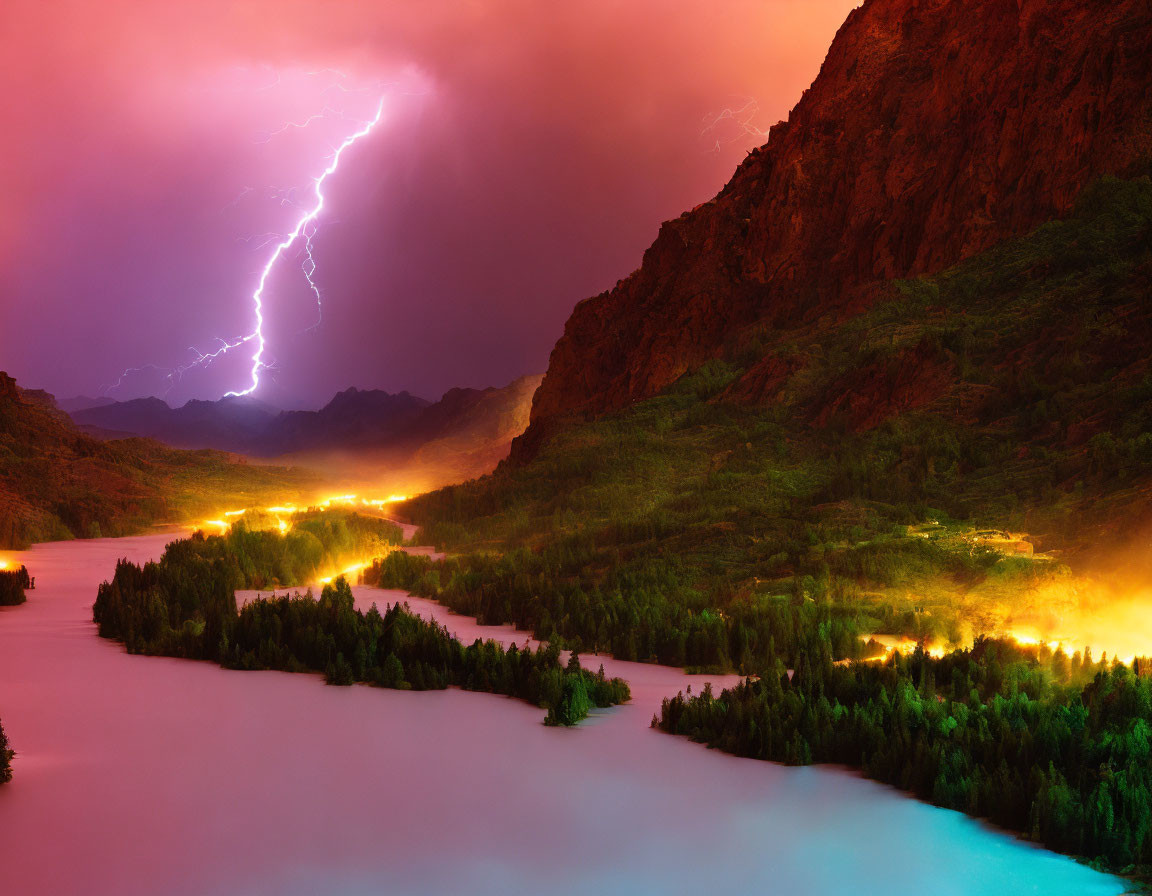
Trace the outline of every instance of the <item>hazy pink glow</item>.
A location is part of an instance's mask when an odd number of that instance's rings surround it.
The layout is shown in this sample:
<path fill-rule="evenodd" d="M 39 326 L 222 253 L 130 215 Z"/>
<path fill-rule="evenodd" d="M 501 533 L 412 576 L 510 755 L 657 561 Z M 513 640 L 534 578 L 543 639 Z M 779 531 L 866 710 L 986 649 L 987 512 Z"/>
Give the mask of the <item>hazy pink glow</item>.
<path fill-rule="evenodd" d="M 648 729 L 658 699 L 692 681 L 677 669 L 605 660 L 606 669 L 631 681 L 635 700 L 570 731 L 543 727 L 543 711 L 512 699 L 457 690 L 415 693 L 361 687 L 330 688 L 313 675 L 227 671 L 206 663 L 126 654 L 120 645 L 97 638 L 90 614 L 96 587 L 122 556 L 138 562 L 160 555 L 166 536 L 37 545 L 21 558 L 36 575 L 38 587 L 24 606 L 0 609 L 0 715 L 17 751 L 14 781 L 0 788 L 0 891 L 6 896 L 356 896 L 372 894 L 643 893 L 802 893 L 820 896 L 890 894 L 1119 894 L 1124 883 L 868 781 L 834 770 L 792 769 L 730 757 Z M 522 639 L 522 635 L 443 614 L 459 635 Z M 358 601 L 396 597 L 358 588 Z M 412 601 L 419 612 L 444 612 L 421 601 Z"/>
<path fill-rule="evenodd" d="M 723 3 L 588 0 L 421 3 L 304 2 L 9 0 L 0 16 L 0 78 L 4 86 L 5 162 L 0 171 L 0 255 L 8 276 L 1 296 L 0 358 L 20 380 L 65 394 L 94 391 L 128 365 L 184 363 L 190 344 L 203 351 L 251 330 L 250 296 L 263 261 L 259 235 L 287 230 L 291 215 L 266 190 L 274 186 L 302 190 L 353 119 L 368 118 L 381 88 L 390 96 L 387 126 L 332 183 L 331 202 L 316 236 L 317 284 L 326 297 L 325 323 L 313 334 L 300 333 L 315 321 L 315 298 L 293 264 L 271 278 L 272 350 L 281 365 L 281 393 L 319 399 L 351 383 L 436 394 L 449 385 L 488 384 L 542 368 L 572 304 L 607 287 L 634 269 L 660 222 L 715 194 L 760 131 L 783 116 L 810 82 L 852 0 L 735 0 Z M 188 379 L 172 397 L 215 397 L 245 377 L 239 352 Z M 727 117 L 708 135 L 703 128 L 726 108 L 744 109 L 752 97 L 751 134 Z M 328 111 L 305 128 L 285 127 Z"/>

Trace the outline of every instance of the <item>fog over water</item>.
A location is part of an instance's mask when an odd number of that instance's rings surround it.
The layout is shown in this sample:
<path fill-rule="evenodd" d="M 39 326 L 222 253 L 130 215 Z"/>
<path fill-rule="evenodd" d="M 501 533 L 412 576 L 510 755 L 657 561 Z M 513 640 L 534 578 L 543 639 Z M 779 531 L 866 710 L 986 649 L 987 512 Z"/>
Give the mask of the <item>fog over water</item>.
<path fill-rule="evenodd" d="M 421 693 L 325 686 L 317 676 L 226 671 L 205 663 L 126 655 L 118 644 L 98 639 L 90 616 L 96 585 L 111 576 L 118 556 L 138 561 L 158 557 L 170 535 L 38 545 L 22 556 L 39 585 L 22 607 L 0 609 L 0 717 L 18 753 L 13 783 L 0 788 L 0 894 L 43 894 L 287 894 L 625 893 L 906 894 L 1119 894 L 1124 882 L 836 769 L 794 769 L 730 757 L 648 729 L 660 698 L 701 680 L 664 667 L 603 660 L 607 672 L 632 682 L 634 703 L 599 714 L 575 731 L 545 728 L 543 711 L 508 698 L 453 690 Z M 413 610 L 435 615 L 466 640 L 478 634 L 524 643 L 524 633 L 476 625 L 427 601 L 410 599 Z M 357 588 L 358 604 L 394 602 L 400 593 Z"/>

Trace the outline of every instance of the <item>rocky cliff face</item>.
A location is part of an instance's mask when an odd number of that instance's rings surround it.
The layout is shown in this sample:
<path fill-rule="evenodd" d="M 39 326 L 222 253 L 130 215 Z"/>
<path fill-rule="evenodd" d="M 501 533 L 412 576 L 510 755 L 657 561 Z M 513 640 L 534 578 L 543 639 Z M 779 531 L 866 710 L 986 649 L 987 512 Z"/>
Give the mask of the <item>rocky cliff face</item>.
<path fill-rule="evenodd" d="M 535 398 L 531 426 L 513 453 L 529 457 L 546 433 L 567 418 L 594 416 L 656 393 L 702 362 L 735 351 L 745 328 L 757 323 L 759 332 L 843 319 L 869 306 L 889 279 L 935 272 L 1067 211 L 1082 188 L 1103 173 L 1123 173 L 1152 156 L 1152 2 L 1148 0 L 867 0 L 843 25 L 815 82 L 788 118 L 772 129 L 768 143 L 750 154 L 715 199 L 663 225 L 640 268 L 611 291 L 578 304 L 553 352 L 547 374 Z M 745 400 L 769 400 L 780 371 L 754 369 L 732 392 Z"/>
<path fill-rule="evenodd" d="M 0 371 L 0 400 L 15 401 L 19 400 L 19 390 L 14 379 L 8 376 L 6 372 Z"/>

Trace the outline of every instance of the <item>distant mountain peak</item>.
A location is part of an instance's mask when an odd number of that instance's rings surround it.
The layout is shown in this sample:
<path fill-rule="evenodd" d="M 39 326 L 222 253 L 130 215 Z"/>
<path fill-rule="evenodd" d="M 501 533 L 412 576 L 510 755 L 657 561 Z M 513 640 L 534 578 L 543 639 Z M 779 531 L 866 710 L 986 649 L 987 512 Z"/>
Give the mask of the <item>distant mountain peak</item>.
<path fill-rule="evenodd" d="M 57 399 L 56 404 L 59 409 L 69 414 L 90 408 L 103 406 L 114 404 L 116 400 L 108 397 L 92 397 L 84 395 L 79 395 L 63 399 Z"/>
<path fill-rule="evenodd" d="M 253 396 L 232 396 L 214 401 L 193 399 L 174 409 L 158 398 L 137 399 L 78 410 L 71 415 L 75 422 L 95 434 L 121 436 L 126 433 L 141 434 L 180 448 L 212 448 L 262 457 L 324 451 L 414 451 L 431 441 L 468 431 L 474 438 L 501 441 L 508 429 L 507 442 L 525 427 L 531 395 L 539 378 L 521 378 L 502 390 L 452 389 L 436 404 L 405 391 L 397 393 L 352 387 L 342 390 L 318 411 L 281 411 Z M 491 399 L 491 405 L 481 405 L 482 399 Z"/>

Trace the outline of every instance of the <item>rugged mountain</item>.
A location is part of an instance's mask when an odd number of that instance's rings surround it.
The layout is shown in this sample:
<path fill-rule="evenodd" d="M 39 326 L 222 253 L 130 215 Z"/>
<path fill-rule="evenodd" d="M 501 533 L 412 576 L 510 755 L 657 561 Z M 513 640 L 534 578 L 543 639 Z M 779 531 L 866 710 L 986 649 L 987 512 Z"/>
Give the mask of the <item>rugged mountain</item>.
<path fill-rule="evenodd" d="M 393 394 L 380 390 L 361 390 L 350 388 L 339 393 L 319 411 L 285 411 L 269 421 L 251 441 L 248 451 L 263 456 L 269 456 L 337 448 L 359 449 L 378 446 L 394 439 L 397 432 L 407 430 L 430 403 L 407 392 Z"/>
<path fill-rule="evenodd" d="M 219 449 L 261 457 L 303 456 L 338 453 L 348 456 L 362 453 L 378 460 L 433 462 L 434 457 L 474 476 L 487 471 L 506 455 L 512 439 L 526 429 L 529 406 L 540 377 L 523 377 L 503 388 L 452 389 L 434 404 L 410 394 L 351 388 L 338 394 L 320 411 L 280 411 L 252 398 L 227 398 L 216 401 L 193 401 L 174 409 L 158 398 L 147 398 L 82 409 L 71 414 L 74 421 L 88 432 L 103 438 L 122 438 L 126 433 L 150 437 L 175 447 Z"/>
<path fill-rule="evenodd" d="M 512 443 L 528 427 L 532 398 L 543 379 L 539 375 L 522 377 L 503 388 L 471 389 L 452 389 L 422 415 L 420 423 L 421 439 L 411 442 L 417 446 L 408 464 L 416 474 L 415 486 L 408 490 L 425 490 L 487 473 L 508 456 Z"/>
<path fill-rule="evenodd" d="M 651 399 L 558 429 L 528 462 L 502 464 L 492 475 L 415 497 L 397 509 L 452 555 L 434 575 L 419 574 L 400 583 L 492 624 L 511 623 L 580 648 L 670 663 L 753 671 L 783 655 L 790 664 L 811 650 L 835 658 L 856 656 L 873 634 L 889 645 L 928 639 L 937 646 L 965 644 L 980 633 L 1032 638 L 1126 658 L 1152 652 L 1147 616 L 1152 574 L 1152 176 L 1103 179 L 1082 193 L 1070 213 L 935 275 L 885 284 L 872 306 L 842 322 L 772 331 L 770 354 L 708 362 Z"/>
<path fill-rule="evenodd" d="M 80 409 L 70 414 L 76 423 L 94 435 L 120 437 L 127 433 L 156 439 L 174 447 L 215 449 L 258 456 L 270 456 L 329 447 L 339 443 L 354 445 L 372 444 L 386 438 L 396 427 L 404 425 L 429 402 L 404 392 L 396 395 L 377 390 L 350 389 L 340 393 L 320 411 L 284 411 L 249 396 L 223 398 L 215 401 L 193 400 L 175 409 L 156 396 Z"/>
<path fill-rule="evenodd" d="M 376 432 L 366 428 L 337 437 L 312 440 L 314 447 L 282 457 L 318 469 L 339 470 L 349 491 L 370 490 L 375 493 L 417 493 L 488 473 L 507 457 L 513 440 L 527 428 L 532 397 L 542 377 L 529 375 L 501 388 L 472 389 L 460 388 L 449 390 L 438 402 L 421 407 Z M 310 432 L 326 433 L 324 425 L 310 424 Z M 349 402 L 348 392 L 342 402 Z"/>
<path fill-rule="evenodd" d="M 400 508 L 430 540 L 459 554 L 475 548 L 468 577 L 454 574 L 460 609 L 626 655 L 723 667 L 746 647 L 741 622 L 776 625 L 788 607 L 820 615 L 826 633 L 843 622 L 842 655 L 866 632 L 959 644 L 976 633 L 1010 633 L 1022 626 L 1078 647 L 1095 640 L 1131 656 L 1150 647 L 1118 611 L 1148 612 L 1133 596 L 1152 593 L 1152 114 L 1152 3 L 1001 0 L 867 0 L 843 26 L 815 83 L 764 148 L 751 153 L 716 199 L 665 225 L 637 273 L 574 311 L 534 400 L 531 426 L 493 475 L 417 497 Z M 803 640 L 808 623 L 772 635 Z"/>
<path fill-rule="evenodd" d="M 302 500 L 321 486 L 314 474 L 270 467 L 249 466 L 234 457 L 212 451 L 179 451 L 142 438 L 103 442 L 81 432 L 47 393 L 20 389 L 12 378 L 0 372 L 0 547 L 19 547 L 38 540 L 128 534 L 154 524 L 176 522 L 219 509 L 221 505 Z"/>
<path fill-rule="evenodd" d="M 1067 775 L 1029 753 L 1015 772 L 973 738 L 955 738 L 959 718 L 996 726 L 1003 702 L 990 681 L 1039 710 L 1027 719 L 1062 717 L 1100 692 L 1119 705 L 1110 681 L 1138 682 L 1152 648 L 1148 617 L 1152 570 L 1152 4 L 1145 0 L 870 0 L 848 18 L 813 88 L 714 201 L 665 226 L 636 275 L 576 309 L 555 352 L 514 459 L 489 476 L 419 496 L 397 508 L 450 556 L 395 565 L 390 581 L 490 624 L 512 624 L 575 650 L 742 673 L 759 679 L 730 692 L 664 703 L 663 726 L 735 753 L 802 764 L 836 759 L 946 805 L 1014 827 L 1030 838 L 1129 874 L 1150 858 L 1147 755 L 1072 762 Z M 943 747 L 875 719 L 901 700 L 900 688 L 938 721 L 914 725 L 953 732 Z M 1101 740 L 1143 725 L 1146 704 Z M 931 753 L 932 770 L 918 786 L 913 766 Z M 854 665 L 902 649 L 912 657 Z M 989 668 L 978 687 L 962 671 Z M 968 648 L 932 664 L 924 655 Z M 1078 720 L 1056 737 L 1070 744 Z M 1073 669 L 1084 677 L 1064 691 Z"/>
<path fill-rule="evenodd" d="M 1142 0 L 866 0 L 841 27 L 818 77 L 787 119 L 772 129 L 767 144 L 751 153 L 716 198 L 664 225 L 638 270 L 610 291 L 577 305 L 554 352 L 533 408 L 531 427 L 513 451 L 526 459 L 565 419 L 591 417 L 658 393 L 685 373 L 710 360 L 758 350 L 763 359 L 732 392 L 748 400 L 767 399 L 788 371 L 772 353 L 777 331 L 804 329 L 811 335 L 858 314 L 886 295 L 883 285 L 890 280 L 934 273 L 1069 211 L 1083 187 L 1105 174 L 1131 174 L 1152 152 L 1152 4 Z"/>
<path fill-rule="evenodd" d="M 244 454 L 275 418 L 281 414 L 280 410 L 251 397 L 225 397 L 217 401 L 192 400 L 178 408 L 172 408 L 160 398 L 149 397 L 91 407 L 71 412 L 72 420 L 96 435 L 129 433 L 158 440 L 173 447 L 192 449 L 210 448 Z"/>

